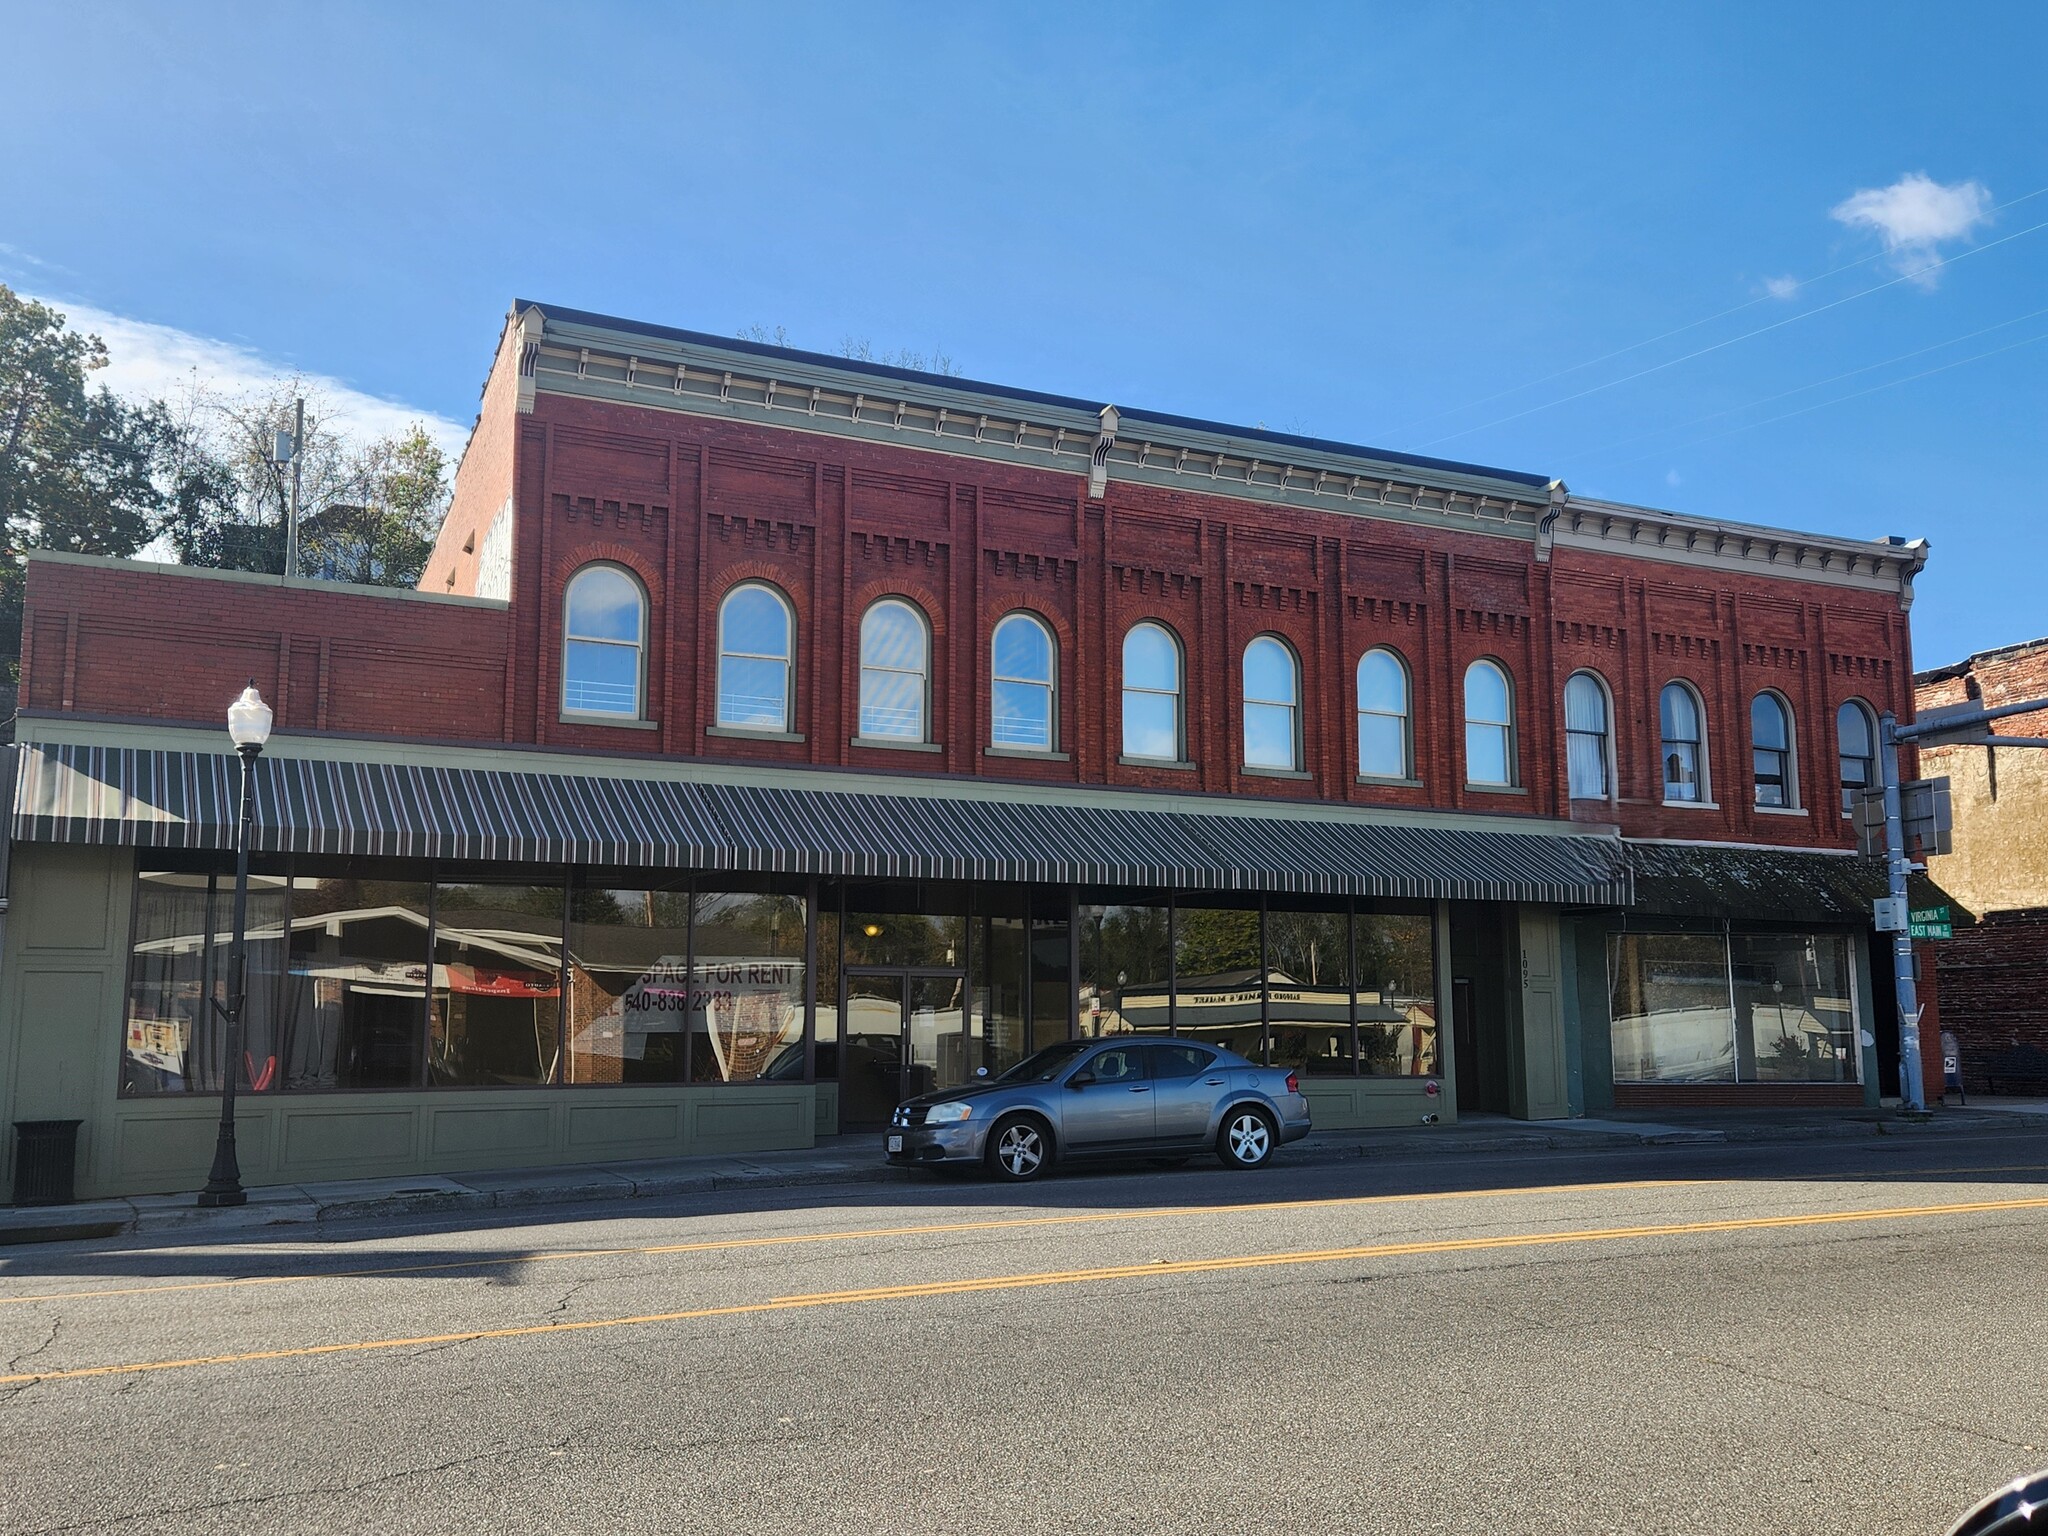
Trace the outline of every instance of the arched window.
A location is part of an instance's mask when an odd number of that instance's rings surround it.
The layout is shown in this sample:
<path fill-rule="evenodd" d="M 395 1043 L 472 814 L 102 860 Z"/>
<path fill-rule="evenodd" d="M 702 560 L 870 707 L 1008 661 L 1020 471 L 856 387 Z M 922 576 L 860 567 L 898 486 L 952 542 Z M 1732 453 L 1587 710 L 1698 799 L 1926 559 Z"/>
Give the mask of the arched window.
<path fill-rule="evenodd" d="M 1607 692 L 1601 680 L 1591 672 L 1580 671 L 1568 678 L 1564 696 L 1569 794 L 1573 800 L 1605 800 L 1609 798 L 1611 752 L 1609 730 L 1610 711 Z"/>
<path fill-rule="evenodd" d="M 888 597 L 873 604 L 863 616 L 860 628 L 859 734 L 864 738 L 924 742 L 927 728 L 929 635 L 923 615 L 907 601 Z"/>
<path fill-rule="evenodd" d="M 1184 703 L 1182 687 L 1182 657 L 1178 639 L 1162 625 L 1150 621 L 1137 624 L 1127 632 L 1123 645 L 1122 732 L 1123 756 L 1176 762 L 1184 759 Z"/>
<path fill-rule="evenodd" d="M 1248 767 L 1288 770 L 1300 769 L 1299 669 L 1294 653 L 1285 642 L 1272 635 L 1261 635 L 1249 642 L 1243 657 L 1243 707 L 1244 763 Z"/>
<path fill-rule="evenodd" d="M 794 628 L 792 611 L 781 593 L 758 582 L 733 587 L 720 605 L 718 631 L 717 724 L 723 727 L 782 732 L 791 730 L 792 665 Z"/>
<path fill-rule="evenodd" d="M 1795 757 L 1789 707 L 1779 695 L 1766 690 L 1753 699 L 1751 714 L 1755 804 L 1760 806 L 1792 808 L 1798 805 Z"/>
<path fill-rule="evenodd" d="M 1405 780 L 1413 777 L 1408 672 L 1396 653 L 1384 648 L 1367 651 L 1360 659 L 1357 669 L 1359 772 L 1363 777 Z"/>
<path fill-rule="evenodd" d="M 1666 684 L 1660 694 L 1660 720 L 1664 799 L 1668 803 L 1697 803 L 1706 800 L 1706 755 L 1699 699 L 1687 685 L 1676 681 Z"/>
<path fill-rule="evenodd" d="M 1858 792 L 1879 787 L 1880 781 L 1876 762 L 1877 730 L 1871 711 L 1859 701 L 1851 700 L 1840 707 L 1837 718 L 1839 771 L 1845 813 L 1852 811 Z"/>
<path fill-rule="evenodd" d="M 1056 643 L 1044 623 L 1034 615 L 1017 611 L 997 623 L 992 638 L 992 705 L 991 744 L 996 747 L 1051 752 L 1055 746 L 1056 712 Z"/>
<path fill-rule="evenodd" d="M 567 714 L 639 718 L 643 699 L 643 657 L 647 614 L 646 596 L 638 580 L 620 566 L 594 563 L 581 569 L 571 579 L 565 592 L 562 709 Z"/>
<path fill-rule="evenodd" d="M 1514 781 L 1513 702 L 1510 682 L 1500 664 L 1482 659 L 1469 665 L 1464 680 L 1466 780 L 1469 784 L 1487 786 L 1511 786 Z"/>

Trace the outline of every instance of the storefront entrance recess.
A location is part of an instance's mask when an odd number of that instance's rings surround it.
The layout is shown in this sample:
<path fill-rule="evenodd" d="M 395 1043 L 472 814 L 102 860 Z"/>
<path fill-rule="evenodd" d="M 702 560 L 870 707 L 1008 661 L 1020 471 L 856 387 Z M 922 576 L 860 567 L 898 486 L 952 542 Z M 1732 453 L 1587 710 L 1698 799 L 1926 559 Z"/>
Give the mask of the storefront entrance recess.
<path fill-rule="evenodd" d="M 846 974 L 841 1067 L 841 1125 L 846 1130 L 872 1129 L 886 1124 L 894 1107 L 906 1097 L 967 1082 L 977 1062 L 967 1028 L 965 972 L 958 970 L 850 967 Z"/>

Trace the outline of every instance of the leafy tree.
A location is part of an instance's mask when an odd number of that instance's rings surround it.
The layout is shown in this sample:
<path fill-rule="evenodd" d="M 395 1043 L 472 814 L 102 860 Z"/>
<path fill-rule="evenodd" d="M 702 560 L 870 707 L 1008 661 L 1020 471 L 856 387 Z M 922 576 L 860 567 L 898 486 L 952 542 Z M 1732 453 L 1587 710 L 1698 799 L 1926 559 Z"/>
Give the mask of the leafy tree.
<path fill-rule="evenodd" d="M 0 285 L 0 658 L 11 676 L 18 674 L 24 550 L 38 548 L 124 556 L 133 554 L 153 538 L 164 494 L 157 477 L 157 467 L 178 429 L 162 406 L 129 407 L 103 387 L 91 388 L 88 376 L 108 363 L 102 341 L 67 329 L 64 315 Z"/>
<path fill-rule="evenodd" d="M 354 456 L 352 471 L 358 501 L 334 503 L 301 521 L 301 571 L 324 578 L 347 582 L 411 587 L 416 584 L 430 555 L 449 496 L 445 455 L 417 422 L 406 433 L 374 442 Z"/>

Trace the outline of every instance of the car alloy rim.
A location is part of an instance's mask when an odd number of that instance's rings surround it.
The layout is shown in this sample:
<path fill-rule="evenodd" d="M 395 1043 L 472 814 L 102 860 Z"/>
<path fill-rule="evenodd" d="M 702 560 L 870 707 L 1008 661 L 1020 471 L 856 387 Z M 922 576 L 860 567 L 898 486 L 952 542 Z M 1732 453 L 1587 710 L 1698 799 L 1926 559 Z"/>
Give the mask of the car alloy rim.
<path fill-rule="evenodd" d="M 1020 1175 L 1035 1170 L 1042 1160 L 1038 1134 L 1027 1127 L 1013 1127 L 1004 1134 L 999 1149 L 999 1158 L 1010 1173 Z"/>
<path fill-rule="evenodd" d="M 1268 1142 L 1268 1132 L 1263 1120 L 1255 1116 L 1246 1115 L 1235 1121 L 1230 1129 L 1230 1143 L 1234 1154 L 1240 1161 L 1253 1162 L 1264 1157 Z"/>

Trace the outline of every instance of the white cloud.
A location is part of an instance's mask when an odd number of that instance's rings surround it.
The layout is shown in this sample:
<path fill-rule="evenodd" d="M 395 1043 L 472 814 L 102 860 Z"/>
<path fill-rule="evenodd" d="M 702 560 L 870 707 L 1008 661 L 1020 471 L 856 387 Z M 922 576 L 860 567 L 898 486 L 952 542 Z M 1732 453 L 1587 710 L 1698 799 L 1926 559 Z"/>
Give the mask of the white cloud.
<path fill-rule="evenodd" d="M 1853 229 L 1867 229 L 1879 235 L 1898 270 L 1925 288 L 1935 287 L 1942 259 L 1939 249 L 1944 243 L 1965 239 L 1992 215 L 1991 195 L 1987 187 L 1973 180 L 1944 186 L 1921 172 L 1909 173 L 1888 187 L 1859 190 L 1831 210 L 1832 217 Z"/>
<path fill-rule="evenodd" d="M 1668 469 L 1665 478 L 1665 483 L 1670 487 L 1678 487 L 1681 483 L 1681 477 L 1676 468 Z"/>
<path fill-rule="evenodd" d="M 1795 296 L 1803 283 L 1797 277 L 1787 276 L 1766 278 L 1763 285 L 1768 296 L 1778 300 L 1788 300 Z"/>
<path fill-rule="evenodd" d="M 131 400 L 176 397 L 195 385 L 228 398 L 259 392 L 279 377 L 299 376 L 326 400 L 328 424 L 349 440 L 368 441 L 405 430 L 418 421 L 454 463 L 465 446 L 470 429 L 438 414 L 365 393 L 336 378 L 300 370 L 268 360 L 251 347 L 117 315 L 89 306 L 26 293 L 64 314 L 71 329 L 100 336 L 109 354 L 109 365 L 91 376 L 118 395 Z"/>

